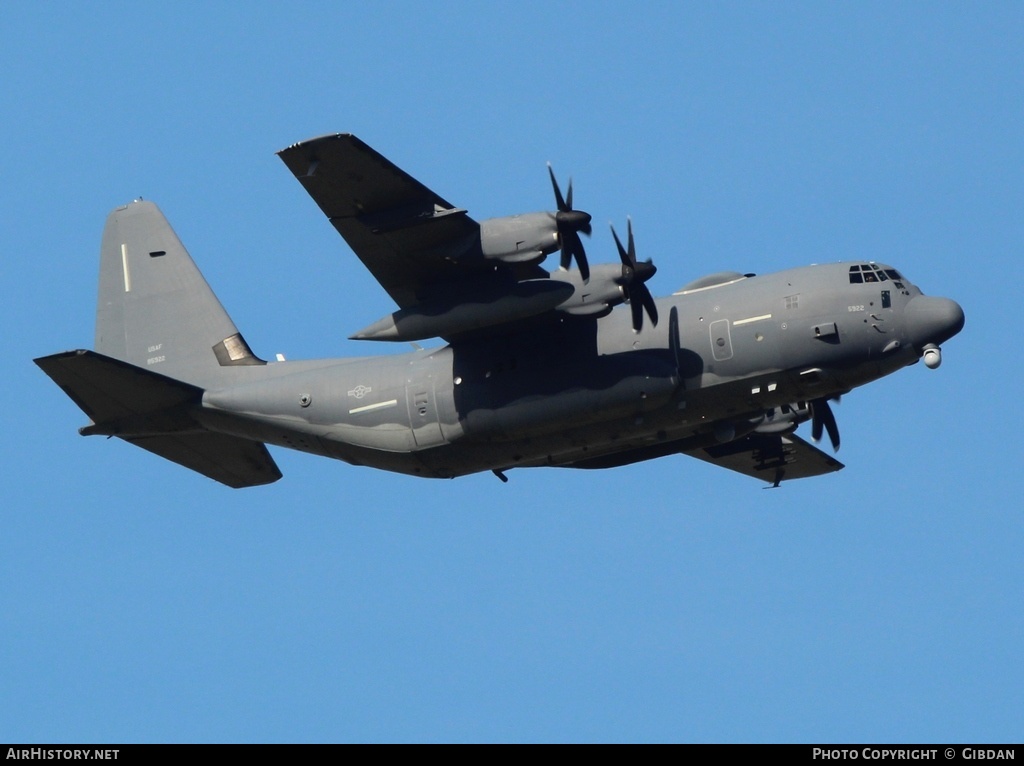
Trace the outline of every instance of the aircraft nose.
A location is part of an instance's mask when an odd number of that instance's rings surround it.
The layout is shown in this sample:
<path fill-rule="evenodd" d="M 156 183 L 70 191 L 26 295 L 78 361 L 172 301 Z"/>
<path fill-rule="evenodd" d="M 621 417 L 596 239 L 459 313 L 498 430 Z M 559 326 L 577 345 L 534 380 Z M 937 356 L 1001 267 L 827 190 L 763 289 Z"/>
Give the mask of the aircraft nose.
<path fill-rule="evenodd" d="M 909 337 L 914 346 L 919 349 L 929 344 L 940 345 L 960 332 L 965 322 L 965 315 L 960 305 L 951 299 L 920 295 L 913 298 L 906 306 L 905 319 Z"/>

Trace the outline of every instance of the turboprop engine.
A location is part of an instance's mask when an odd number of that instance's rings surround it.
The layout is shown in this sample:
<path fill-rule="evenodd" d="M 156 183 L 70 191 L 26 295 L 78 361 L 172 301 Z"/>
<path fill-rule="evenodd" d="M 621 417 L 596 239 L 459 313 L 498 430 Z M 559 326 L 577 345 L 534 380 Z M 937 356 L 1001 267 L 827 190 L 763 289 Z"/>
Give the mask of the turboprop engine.
<path fill-rule="evenodd" d="M 480 223 L 481 249 L 485 257 L 514 263 L 538 261 L 556 250 L 561 248 L 561 269 L 567 270 L 574 259 L 584 282 L 589 279 L 589 267 L 579 234 L 591 235 L 591 214 L 573 209 L 573 190 L 571 179 L 567 194 L 564 198 L 549 163 L 548 168 L 557 208 L 556 212 L 531 213 L 486 220 Z"/>

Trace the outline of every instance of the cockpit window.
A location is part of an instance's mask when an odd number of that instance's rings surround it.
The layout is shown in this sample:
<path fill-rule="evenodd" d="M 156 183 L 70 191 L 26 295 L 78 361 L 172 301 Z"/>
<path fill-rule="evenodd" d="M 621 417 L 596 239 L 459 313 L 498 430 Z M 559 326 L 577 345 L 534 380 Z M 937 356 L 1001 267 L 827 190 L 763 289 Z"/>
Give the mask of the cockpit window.
<path fill-rule="evenodd" d="M 894 280 L 899 278 L 898 272 L 892 269 L 883 269 L 875 264 L 855 264 L 849 268 L 849 277 L 850 283 L 872 283 L 888 281 L 891 276 Z"/>

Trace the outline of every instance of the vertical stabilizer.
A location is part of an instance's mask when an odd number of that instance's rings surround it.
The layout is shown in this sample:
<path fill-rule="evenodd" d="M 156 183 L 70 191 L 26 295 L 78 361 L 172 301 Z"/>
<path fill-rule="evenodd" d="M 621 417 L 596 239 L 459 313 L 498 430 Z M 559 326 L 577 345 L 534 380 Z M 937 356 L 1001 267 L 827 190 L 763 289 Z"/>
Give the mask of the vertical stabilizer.
<path fill-rule="evenodd" d="M 173 378 L 204 386 L 216 380 L 222 366 L 264 363 L 254 356 L 158 207 L 150 202 L 136 201 L 113 211 L 108 217 L 102 240 L 95 348 L 100 353 Z"/>

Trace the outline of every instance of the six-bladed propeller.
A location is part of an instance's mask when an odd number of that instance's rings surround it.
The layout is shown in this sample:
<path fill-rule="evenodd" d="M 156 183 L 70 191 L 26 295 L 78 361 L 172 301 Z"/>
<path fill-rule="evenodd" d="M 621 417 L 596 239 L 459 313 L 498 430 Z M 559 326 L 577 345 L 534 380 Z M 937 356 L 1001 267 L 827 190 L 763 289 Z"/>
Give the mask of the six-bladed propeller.
<path fill-rule="evenodd" d="M 633 328 L 637 333 L 642 329 L 643 313 L 645 309 L 655 327 L 658 322 L 658 314 L 655 302 L 645 283 L 655 274 L 657 269 L 649 259 L 643 262 L 637 262 L 631 220 L 627 218 L 627 247 L 624 249 L 612 225 L 612 232 L 622 264 L 622 274 L 618 281 L 623 288 L 631 307 Z"/>
<path fill-rule="evenodd" d="M 558 211 L 554 216 L 561 248 L 561 266 L 564 270 L 569 268 L 573 259 L 575 259 L 583 281 L 588 282 L 590 271 L 585 252 L 578 232 L 590 235 L 592 230 L 590 213 L 572 209 L 573 195 L 572 179 L 570 179 L 566 197 L 563 198 L 550 163 L 547 164 Z"/>

